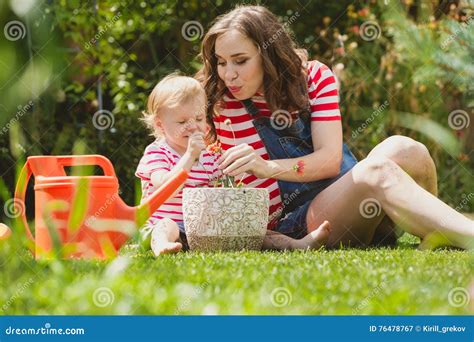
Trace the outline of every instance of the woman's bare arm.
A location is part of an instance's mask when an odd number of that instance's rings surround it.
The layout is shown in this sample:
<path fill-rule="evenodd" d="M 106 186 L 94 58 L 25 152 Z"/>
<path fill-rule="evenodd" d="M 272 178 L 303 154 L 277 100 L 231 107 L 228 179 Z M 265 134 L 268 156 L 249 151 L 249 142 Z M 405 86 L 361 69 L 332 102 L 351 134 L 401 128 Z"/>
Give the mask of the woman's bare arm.
<path fill-rule="evenodd" d="M 342 129 L 340 121 L 312 121 L 311 127 L 314 152 L 301 158 L 282 159 L 274 160 L 264 160 L 255 152 L 251 146 L 244 144 L 236 146 L 226 151 L 220 159 L 220 167 L 224 173 L 233 176 L 237 176 L 245 172 L 252 174 L 260 178 L 273 178 L 281 180 L 297 182 L 306 182 L 319 180 L 336 176 L 339 172 L 342 158 Z"/>

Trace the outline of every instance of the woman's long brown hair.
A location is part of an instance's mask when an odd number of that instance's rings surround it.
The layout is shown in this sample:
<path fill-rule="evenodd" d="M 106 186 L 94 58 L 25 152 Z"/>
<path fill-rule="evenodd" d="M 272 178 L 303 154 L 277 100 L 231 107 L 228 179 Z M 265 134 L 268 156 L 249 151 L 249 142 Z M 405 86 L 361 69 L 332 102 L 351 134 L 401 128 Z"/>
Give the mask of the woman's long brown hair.
<path fill-rule="evenodd" d="M 226 91 L 226 87 L 223 81 L 219 78 L 217 68 L 217 58 L 215 54 L 215 43 L 218 36 L 223 33 L 232 29 L 236 29 L 254 42 L 261 54 L 264 73 L 263 82 L 265 99 L 271 112 L 281 109 L 289 111 L 304 111 L 308 105 L 308 98 L 306 80 L 306 70 L 307 52 L 297 48 L 284 26 L 273 13 L 263 6 L 240 6 L 217 18 L 205 36 L 202 43 L 201 52 L 199 56 L 203 63 L 202 69 L 196 74 L 196 78 L 202 82 L 208 98 L 208 105 L 207 120 L 211 128 L 208 138 L 211 142 L 215 140 L 216 134 L 213 117 L 219 113 L 222 99 Z"/>

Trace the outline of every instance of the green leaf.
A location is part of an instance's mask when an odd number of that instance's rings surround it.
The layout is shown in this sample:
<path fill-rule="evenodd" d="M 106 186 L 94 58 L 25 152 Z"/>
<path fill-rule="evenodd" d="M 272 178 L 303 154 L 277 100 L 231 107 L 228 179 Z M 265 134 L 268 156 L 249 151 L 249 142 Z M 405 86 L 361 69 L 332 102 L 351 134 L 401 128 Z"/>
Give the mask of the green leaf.
<path fill-rule="evenodd" d="M 74 233 L 78 231 L 82 224 L 85 218 L 88 209 L 89 201 L 88 199 L 90 186 L 89 185 L 89 181 L 86 177 L 81 177 L 76 184 L 76 190 L 72 204 L 71 211 L 69 216 L 68 227 L 68 232 Z"/>
<path fill-rule="evenodd" d="M 454 157 L 458 156 L 461 151 L 461 144 L 450 130 L 442 126 L 438 123 L 428 118 L 408 113 L 397 112 L 395 116 L 395 123 L 400 126 L 417 131 L 427 136 L 440 145 L 450 154 Z"/>

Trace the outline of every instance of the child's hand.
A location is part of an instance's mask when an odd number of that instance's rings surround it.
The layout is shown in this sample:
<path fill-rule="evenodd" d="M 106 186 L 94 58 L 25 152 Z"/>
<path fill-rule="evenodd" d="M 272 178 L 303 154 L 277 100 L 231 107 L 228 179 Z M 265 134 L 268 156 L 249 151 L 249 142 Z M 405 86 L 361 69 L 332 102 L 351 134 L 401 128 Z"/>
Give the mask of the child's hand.
<path fill-rule="evenodd" d="M 202 151 L 206 149 L 206 145 L 204 141 L 204 133 L 200 132 L 196 132 L 189 136 L 187 151 L 195 160 L 198 160 L 200 155 Z"/>

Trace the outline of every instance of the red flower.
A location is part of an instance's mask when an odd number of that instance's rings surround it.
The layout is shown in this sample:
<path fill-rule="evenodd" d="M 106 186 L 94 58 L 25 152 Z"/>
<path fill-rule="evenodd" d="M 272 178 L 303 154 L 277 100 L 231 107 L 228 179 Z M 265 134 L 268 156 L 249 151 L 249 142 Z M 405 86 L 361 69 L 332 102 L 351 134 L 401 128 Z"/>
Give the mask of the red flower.
<path fill-rule="evenodd" d="M 352 26 L 349 30 L 355 34 L 359 34 L 359 26 L 357 25 L 353 25 L 355 26 Z"/>
<path fill-rule="evenodd" d="M 222 151 L 222 147 L 220 141 L 217 140 L 215 143 L 208 145 L 206 149 L 209 153 L 214 154 L 221 154 L 223 150 Z"/>
<path fill-rule="evenodd" d="M 345 52 L 344 47 L 337 47 L 335 50 L 336 54 L 341 55 L 339 56 L 344 56 L 345 54 Z"/>
<path fill-rule="evenodd" d="M 298 174 L 302 174 L 304 171 L 304 162 L 303 160 L 299 160 L 293 167 L 293 170 Z"/>
<path fill-rule="evenodd" d="M 359 16 L 364 17 L 368 16 L 369 14 L 370 13 L 368 8 L 363 8 L 359 10 L 358 13 Z"/>

